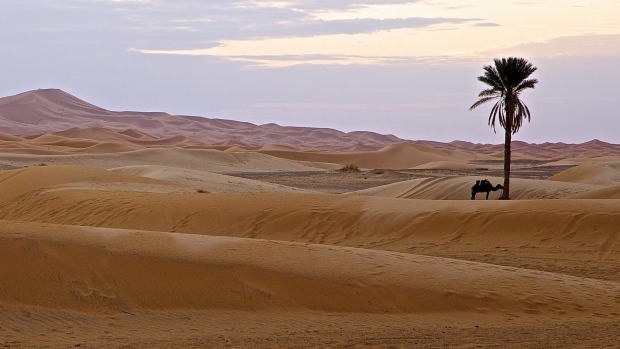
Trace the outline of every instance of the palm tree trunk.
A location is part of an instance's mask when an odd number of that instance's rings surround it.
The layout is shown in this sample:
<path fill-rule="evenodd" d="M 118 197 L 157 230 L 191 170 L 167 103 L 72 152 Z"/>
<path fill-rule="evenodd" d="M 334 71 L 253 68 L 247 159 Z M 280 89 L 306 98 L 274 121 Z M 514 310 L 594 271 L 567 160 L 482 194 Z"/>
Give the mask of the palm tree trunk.
<path fill-rule="evenodd" d="M 509 192 L 510 188 L 510 183 L 511 161 L 511 139 L 512 135 L 511 128 L 507 127 L 505 131 L 504 157 L 504 181 L 503 185 L 504 187 L 502 195 L 500 198 L 502 200 L 510 200 Z"/>

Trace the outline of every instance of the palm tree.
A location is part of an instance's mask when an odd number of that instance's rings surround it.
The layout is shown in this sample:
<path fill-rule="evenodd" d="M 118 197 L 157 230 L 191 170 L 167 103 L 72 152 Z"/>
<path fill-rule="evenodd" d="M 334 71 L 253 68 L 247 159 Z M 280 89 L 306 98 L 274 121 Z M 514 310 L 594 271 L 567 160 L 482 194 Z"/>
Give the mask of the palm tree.
<path fill-rule="evenodd" d="M 490 112 L 488 123 L 496 133 L 495 125 L 497 120 L 505 130 L 504 157 L 504 189 L 501 199 L 509 200 L 509 185 L 511 158 L 511 144 L 512 136 L 521 128 L 524 119 L 530 120 L 530 111 L 520 98 L 520 93 L 529 88 L 534 88 L 539 81 L 528 77 L 538 69 L 524 58 L 509 57 L 511 58 L 494 59 L 494 66 L 490 65 L 483 67 L 485 73 L 477 79 L 490 87 L 479 93 L 479 100 L 470 107 L 470 111 L 487 102 L 496 101 Z"/>

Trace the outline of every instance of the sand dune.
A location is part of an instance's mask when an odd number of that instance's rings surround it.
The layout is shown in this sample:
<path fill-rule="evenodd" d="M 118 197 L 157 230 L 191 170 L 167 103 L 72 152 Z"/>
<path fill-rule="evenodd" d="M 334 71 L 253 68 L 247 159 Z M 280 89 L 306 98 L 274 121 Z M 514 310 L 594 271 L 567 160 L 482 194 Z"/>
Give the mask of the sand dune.
<path fill-rule="evenodd" d="M 54 136 L 59 136 L 74 139 L 86 139 L 91 141 L 96 141 L 104 143 L 113 143 L 126 144 L 135 148 L 158 147 L 171 147 L 185 148 L 190 147 L 208 149 L 210 146 L 182 135 L 175 135 L 170 137 L 156 138 L 146 133 L 134 130 L 116 131 L 103 128 L 74 128 L 70 130 L 53 133 Z"/>
<path fill-rule="evenodd" d="M 534 144 L 518 141 L 513 141 L 511 148 L 514 160 L 523 159 L 537 159 L 541 160 L 548 159 L 583 158 L 607 156 L 616 156 L 620 155 L 620 145 L 607 143 L 597 140 L 594 140 L 579 144 L 553 143 Z M 489 144 L 476 144 L 469 142 L 455 141 L 448 144 L 444 144 L 437 142 L 420 142 L 424 144 L 476 153 L 489 155 L 499 159 L 503 158 L 503 145 L 499 144 L 495 145 Z"/>
<path fill-rule="evenodd" d="M 143 133 L 139 134 L 133 131 L 133 134 L 140 137 L 132 137 L 130 131 L 129 135 L 124 133 L 115 131 L 110 129 L 100 128 L 76 128 L 78 127 L 54 133 L 54 135 L 62 137 L 70 138 L 87 139 L 99 141 L 114 142 L 119 142 L 128 141 L 126 142 L 137 141 L 143 138 L 139 136 L 149 136 Z M 147 138 L 153 138 L 152 136 Z"/>
<path fill-rule="evenodd" d="M 270 144 L 266 144 L 259 148 L 253 150 L 264 152 L 273 151 L 299 151 L 300 149 L 298 148 L 286 145 Z"/>
<path fill-rule="evenodd" d="M 16 136 L 5 133 L 0 132 L 0 141 L 9 142 L 15 142 L 24 141 L 25 139 L 21 137 Z"/>
<path fill-rule="evenodd" d="M 407 230 L 413 223 L 404 223 L 415 214 L 424 215 L 435 211 L 438 217 L 444 210 L 451 215 L 468 215 L 492 216 L 493 212 L 503 212 L 505 207 L 549 207 L 541 210 L 541 215 L 548 214 L 550 222 L 555 211 L 561 216 L 569 216 L 580 209 L 592 209 L 600 219 L 614 219 L 603 214 L 615 204 L 614 200 L 591 201 L 571 200 L 532 200 L 505 202 L 484 201 L 468 202 L 467 206 L 457 201 L 419 200 L 404 200 L 373 196 L 269 193 L 261 194 L 216 194 L 166 195 L 162 197 L 156 193 L 137 193 L 133 188 L 140 184 L 173 187 L 182 192 L 189 188 L 185 183 L 175 183 L 83 166 L 40 166 L 0 172 L 0 200 L 3 204 L 2 214 L 5 219 L 97 226 L 106 223 L 108 227 L 139 229 L 148 226 L 160 226 L 162 231 L 170 231 L 194 224 L 197 232 L 204 231 L 208 234 L 226 226 L 226 230 L 243 232 L 241 236 L 266 224 L 274 227 L 273 231 L 288 231 L 294 236 L 295 226 L 315 227 L 310 231 L 341 232 L 378 230 L 389 233 Z M 121 169 L 117 171 L 147 175 L 161 179 L 181 177 L 185 174 L 201 174 L 196 172 L 145 166 Z M 467 178 L 440 178 L 405 181 L 393 186 L 396 190 L 403 186 L 449 187 L 470 182 Z M 589 185 L 554 182 L 521 180 L 525 182 L 543 186 L 549 184 L 557 186 L 557 191 L 544 192 L 539 195 L 558 196 L 561 191 L 568 192 L 600 187 Z M 95 190 L 105 183 L 125 184 L 127 193 Z M 118 214 L 118 220 L 113 217 L 123 210 L 135 212 L 137 218 L 128 226 L 123 225 L 127 218 Z M 454 231 L 456 222 L 448 221 L 435 228 L 440 231 Z M 261 212 L 273 213 L 272 219 L 251 223 L 260 216 Z M 522 225 L 503 229 L 517 229 L 534 232 L 540 228 Z M 76 183 L 82 186 L 84 193 L 79 190 L 61 192 L 57 189 L 64 187 L 75 188 Z M 200 213 L 194 217 L 198 222 L 187 221 L 187 212 Z M 203 220 L 212 222 L 209 227 L 198 228 Z M 88 212 L 102 212 L 98 219 L 89 216 Z M 83 197 L 88 197 L 89 204 L 77 205 Z M 393 219 L 392 223 L 383 222 L 382 214 Z M 166 212 L 170 207 L 179 207 L 178 213 Z M 477 226 L 476 231 L 485 230 L 484 226 Z M 119 200 L 108 200 L 118 194 Z M 240 207 L 227 211 L 225 207 Z M 524 210 L 521 214 L 527 215 L 530 210 Z M 379 228 L 378 224 L 388 224 L 383 228 Z M 307 233 L 306 229 L 299 229 L 300 233 Z M 475 212 L 483 207 L 485 212 Z M 391 186 L 375 188 L 383 190 Z M 469 191 L 464 193 L 468 200 Z M 93 190 L 88 190 L 89 185 L 93 186 Z M 165 217 L 166 222 L 158 222 Z"/>
<path fill-rule="evenodd" d="M 373 169 L 377 168 L 390 169 L 400 169 L 413 167 L 432 162 L 445 161 L 452 161 L 456 158 L 464 161 L 476 159 L 476 155 L 454 150 L 448 150 L 432 148 L 412 143 L 400 143 L 387 146 L 377 151 L 355 152 L 348 152 L 344 153 L 334 152 L 306 152 L 274 150 L 262 150 L 261 152 L 275 156 L 292 160 L 330 163 L 334 163 L 343 165 L 350 164 L 354 164 L 362 168 L 366 168 Z"/>
<path fill-rule="evenodd" d="M 10 158 L 14 156 L 13 154 L 22 154 L 27 157 L 34 156 L 59 155 L 67 154 L 67 151 L 62 149 L 55 149 L 53 150 L 48 147 L 44 146 L 39 146 L 26 144 L 22 144 L 16 145 L 12 144 L 9 149 L 2 149 L 2 153 L 0 153 L 0 157 L 6 155 Z M 34 164 L 26 160 L 29 166 L 34 165 Z M 0 143 L 1 148 L 3 144 Z M 9 159 L 8 162 L 12 162 Z M 17 162 L 21 162 L 19 159 Z"/>
<path fill-rule="evenodd" d="M 325 169 L 338 167 L 337 165 L 294 161 L 275 157 L 264 154 L 243 152 L 234 153 L 210 149 L 153 148 L 143 149 L 118 153 L 83 153 L 50 151 L 43 148 L 36 148 L 26 151 L 13 151 L 0 153 L 0 163 L 16 167 L 35 166 L 42 164 L 53 165 L 69 165 L 78 164 L 95 167 L 108 168 L 143 165 L 148 165 L 174 167 L 220 173 L 248 172 L 303 171 L 324 171 Z M 51 154 L 56 156 L 47 156 Z"/>
<path fill-rule="evenodd" d="M 346 133 L 332 129 L 303 127 L 285 127 L 274 124 L 256 125 L 249 123 L 230 120 L 212 119 L 194 116 L 176 116 L 161 112 L 110 111 L 84 101 L 63 91 L 54 89 L 41 89 L 0 99 L 0 131 L 6 134 L 29 137 L 60 132 L 69 138 L 84 138 L 109 142 L 117 142 L 119 136 L 127 136 L 122 140 L 145 146 L 157 146 L 161 139 L 168 147 L 177 140 L 184 147 L 216 147 L 221 150 L 235 146 L 246 148 L 259 148 L 272 143 L 304 151 L 316 150 L 360 153 L 379 150 L 393 144 L 405 141 L 392 135 L 381 135 L 373 132 L 359 131 Z M 541 144 L 530 144 L 517 141 L 513 142 L 513 159 L 561 159 L 569 157 L 620 156 L 620 145 L 593 140 L 582 144 L 547 143 Z M 503 150 L 502 145 L 477 144 L 459 141 L 444 143 L 429 141 L 414 141 L 417 146 L 450 152 L 470 153 L 477 157 L 487 157 L 491 159 L 501 159 Z M 314 161 L 342 163 L 348 161 L 339 154 L 333 161 L 323 159 Z M 98 130 L 106 129 L 117 134 L 108 136 Z M 350 161 L 361 161 L 358 156 L 352 155 Z M 179 141 L 178 136 L 189 138 L 185 141 Z M 427 161 L 450 161 L 442 158 Z M 424 163 L 412 162 L 411 167 Z M 386 167 L 395 168 L 389 161 Z M 291 157 L 284 151 L 281 155 Z"/>
<path fill-rule="evenodd" d="M 491 346 L 508 339 L 518 348 L 526 339 L 544 343 L 551 332 L 557 345 L 568 347 L 578 338 L 594 338 L 591 343 L 611 345 L 620 310 L 620 256 L 617 188 L 593 184 L 514 179 L 513 196 L 528 200 L 498 201 L 465 201 L 475 177 L 453 177 L 411 180 L 353 195 L 300 193 L 290 188 L 216 174 L 207 171 L 231 172 L 292 170 L 305 171 L 322 170 L 322 164 L 302 163 L 253 152 L 234 152 L 160 148 L 119 153 L 56 155 L 1 154 L 1 163 L 47 161 L 50 165 L 0 171 L 0 266 L 0 296 L 0 333 L 12 346 L 90 347 L 112 346 L 187 347 L 231 344 L 216 336 L 234 328 L 234 337 L 245 347 L 295 346 L 301 341 L 321 347 L 337 339 L 346 344 L 366 335 L 380 340 L 373 342 L 360 342 L 360 346 L 439 343 L 464 346 L 485 338 Z M 94 163 L 97 167 L 51 164 L 55 163 Z M 326 324 L 317 332 L 307 332 L 318 324 Z M 221 193 L 198 193 L 198 185 L 203 189 Z M 605 199 L 583 199 L 588 195 Z M 282 338 L 295 338 L 296 344 Z"/>
<path fill-rule="evenodd" d="M 39 166 L 35 167 L 0 172 L 0 191 L 4 196 L 5 204 L 15 204 L 21 198 L 29 197 L 33 198 L 46 192 L 59 192 L 63 190 L 83 190 L 87 191 L 85 195 L 94 194 L 102 190 L 107 193 L 122 192 L 181 192 L 194 191 L 187 187 L 158 180 L 136 176 L 132 176 L 105 170 L 80 166 Z M 55 207 L 52 205 L 47 208 Z"/>
<path fill-rule="evenodd" d="M 8 133 L 15 134 L 24 134 L 47 133 L 50 127 L 54 127 L 56 131 L 66 130 L 79 125 L 74 118 L 66 118 L 73 115 L 72 111 L 76 110 L 83 115 L 100 115 L 104 110 L 74 97 L 59 90 L 38 90 L 24 93 L 4 98 L 0 98 L 0 115 L 2 115 L 3 127 Z"/>
<path fill-rule="evenodd" d="M 145 309 L 230 309 L 251 311 L 262 310 L 302 309 L 343 312 L 419 313 L 434 312 L 495 312 L 551 314 L 565 316 L 582 316 L 583 311 L 608 317 L 618 305 L 619 284 L 615 283 L 446 259 L 376 251 L 245 239 L 161 233 L 0 222 L 0 257 L 3 264 L 10 263 L 16 267 L 0 271 L 2 279 L 9 282 L 0 291 L 0 299 L 4 302 L 89 311 L 135 311 Z M 488 287 L 488 280 L 504 286 L 500 289 Z M 591 299 L 598 299 L 598 304 L 591 304 Z"/>
<path fill-rule="evenodd" d="M 364 168 L 380 168 L 399 169 L 412 167 L 430 169 L 474 169 L 480 166 L 468 164 L 468 161 L 486 157 L 455 150 L 448 150 L 432 148 L 412 143 L 401 143 L 387 146 L 379 150 L 344 152 L 310 152 L 283 145 L 268 145 L 259 148 L 223 147 L 229 154 L 239 153 L 238 157 L 246 157 L 248 153 L 260 153 L 284 159 L 320 163 L 330 163 L 342 165 L 349 164 L 355 164 Z M 61 152 L 100 153 L 117 153 L 126 152 L 148 148 L 181 148 L 201 150 L 213 150 L 213 146 L 204 144 L 187 137 L 179 135 L 168 138 L 155 138 L 142 134 L 138 137 L 132 137 L 123 133 L 101 128 L 83 129 L 75 129 L 49 134 L 39 135 L 26 140 L 17 139 L 0 145 L 4 149 L 41 148 L 51 151 Z"/>
<path fill-rule="evenodd" d="M 480 151 L 497 147 L 486 145 L 475 145 L 464 142 L 446 144 L 437 142 L 421 141 L 391 144 L 380 148 L 361 144 L 351 145 L 333 145 L 332 150 L 312 151 L 312 149 L 327 149 L 329 144 L 318 145 L 309 143 L 290 142 L 282 145 L 266 144 L 259 146 L 249 146 L 243 143 L 228 140 L 220 141 L 214 140 L 207 142 L 197 140 L 195 133 L 190 137 L 177 133 L 168 132 L 163 136 L 156 137 L 141 131 L 127 128 L 133 124 L 123 125 L 124 131 L 98 127 L 88 128 L 72 128 L 64 131 L 40 134 L 30 134 L 25 138 L 4 134 L 0 139 L 0 149 L 10 151 L 16 149 L 43 149 L 49 152 L 70 152 L 74 151 L 88 153 L 120 152 L 146 148 L 161 148 L 216 149 L 231 152 L 259 152 L 287 159 L 340 164 L 341 165 L 352 163 L 365 168 L 380 168 L 401 169 L 406 168 L 425 169 L 472 170 L 482 166 L 468 163 L 474 160 L 500 161 L 503 152 Z M 524 155 L 515 150 L 514 160 L 552 160 L 548 163 L 565 163 L 581 164 L 586 157 L 595 154 L 606 154 L 611 156 L 620 154 L 620 150 L 616 151 L 614 145 L 597 145 L 585 144 L 583 152 L 573 151 L 573 146 L 563 145 L 556 146 L 557 152 L 561 152 L 564 146 L 566 160 L 556 160 L 562 156 L 552 157 L 544 152 L 545 147 L 534 147 L 530 145 L 522 145 L 529 150 Z M 118 144 L 108 150 L 109 144 Z M 568 156 L 581 156 L 581 158 L 572 158 Z M 607 146 L 607 152 L 600 149 Z M 543 149 L 537 154 L 538 148 Z"/>
<path fill-rule="evenodd" d="M 460 253 L 471 244 L 478 249 L 496 253 L 497 246 L 518 250 L 531 246 L 540 255 L 550 254 L 560 259 L 558 246 L 564 246 L 562 258 L 579 263 L 579 267 L 570 269 L 566 273 L 583 276 L 585 261 L 609 260 L 605 278 L 618 278 L 607 274 L 620 260 L 615 242 L 620 219 L 617 214 L 618 200 L 518 200 L 506 202 L 490 201 L 469 201 L 466 205 L 456 200 L 408 200 L 367 196 L 287 193 L 244 193 L 200 194 L 185 186 L 101 170 L 48 166 L 21 170 L 5 171 L 0 178 L 0 219 L 16 221 L 185 233 L 202 235 L 239 237 L 391 250 L 399 252 L 417 251 L 431 243 L 440 249 L 430 251 Z M 532 259 L 522 252 L 512 256 L 519 263 L 532 263 Z M 548 260 L 535 267 L 544 270 L 550 266 Z"/>
<path fill-rule="evenodd" d="M 355 192 L 350 194 L 398 198 L 437 200 L 471 200 L 471 187 L 479 177 L 467 176 L 460 177 L 439 177 L 416 179 Z M 556 199 L 565 198 L 571 195 L 588 192 L 602 188 L 601 186 L 590 184 L 557 182 L 557 181 L 522 179 L 517 178 L 511 180 L 511 198 L 518 200 L 545 199 Z M 503 179 L 498 177 L 487 177 L 494 185 L 503 183 Z M 489 195 L 489 199 L 498 199 L 503 191 L 499 190 Z M 476 200 L 484 200 L 486 194 L 480 193 L 476 195 Z"/>
<path fill-rule="evenodd" d="M 614 267 L 620 260 L 617 246 L 618 200 L 539 200 L 506 202 L 476 201 L 463 205 L 457 201 L 411 200 L 372 197 L 285 193 L 199 194 L 169 183 L 97 169 L 49 166 L 4 172 L 0 178 L 0 196 L 3 209 L 0 225 L 0 263 L 14 267 L 0 269 L 0 278 L 11 281 L 0 289 L 1 303 L 112 313 L 164 309 L 268 311 L 310 310 L 328 312 L 518 314 L 569 318 L 618 316 L 620 287 Z M 474 245 L 479 258 L 510 256 L 513 265 L 503 266 L 411 254 L 414 250 L 427 254 L 462 254 Z M 548 257 L 563 261 L 560 267 L 549 263 Z M 531 254 L 546 257 L 537 263 Z"/>
<path fill-rule="evenodd" d="M 89 138 L 76 138 L 61 136 L 54 134 L 47 134 L 25 141 L 21 141 L 10 144 L 5 144 L 4 148 L 16 148 L 24 146 L 34 145 L 43 148 L 61 153 L 64 152 L 69 153 L 73 152 L 92 153 L 113 153 L 130 151 L 134 150 L 143 149 L 144 147 L 128 142 L 125 142 L 121 139 L 116 140 L 111 136 L 109 141 L 98 140 Z"/>
<path fill-rule="evenodd" d="M 254 192 L 307 192 L 306 190 L 252 180 L 209 172 L 162 166 L 145 165 L 141 166 L 131 166 L 109 169 L 112 171 L 132 175 L 156 179 L 186 185 L 203 191 L 224 193 L 227 192 L 243 192 L 247 193 Z"/>
<path fill-rule="evenodd" d="M 133 130 L 127 130 L 123 132 L 119 132 L 108 129 L 100 128 L 73 128 L 68 130 L 49 134 L 36 135 L 30 136 L 27 139 L 16 137 L 7 140 L 0 146 L 4 149 L 13 149 L 26 147 L 34 145 L 40 147 L 61 152 L 106 153 L 130 151 L 139 149 L 150 148 L 174 148 L 209 149 L 213 147 L 181 135 L 164 138 L 156 138 L 144 133 Z"/>
<path fill-rule="evenodd" d="M 466 171 L 475 170 L 481 168 L 482 166 L 471 164 L 467 161 L 460 161 L 462 162 L 454 161 L 447 161 L 435 161 L 429 162 L 416 166 L 412 167 L 412 169 L 425 170 L 443 170 Z M 485 166 L 486 169 L 490 166 Z"/>
<path fill-rule="evenodd" d="M 620 161 L 607 161 L 603 162 L 599 161 L 592 161 L 581 164 L 566 170 L 551 177 L 549 180 L 555 181 L 570 182 L 587 183 L 603 185 L 616 185 L 620 184 Z"/>
<path fill-rule="evenodd" d="M 144 149 L 141 147 L 125 143 L 107 142 L 100 142 L 81 149 L 71 150 L 73 151 L 83 153 L 92 153 L 90 154 L 99 153 L 117 153 L 133 151 Z"/>
<path fill-rule="evenodd" d="M 199 143 L 220 146 L 259 146 L 275 143 L 307 149 L 351 149 L 358 146 L 375 149 L 403 140 L 391 135 L 382 135 L 371 132 L 356 132 L 346 133 L 332 129 L 299 127 L 285 127 L 274 124 L 256 125 L 249 123 L 230 120 L 211 119 L 193 116 L 175 116 L 159 112 L 134 112 L 128 111 L 116 112 L 97 107 L 63 91 L 54 89 L 43 89 L 28 92 L 0 99 L 0 130 L 8 134 L 28 136 L 68 131 L 77 127 L 89 129 L 101 128 L 123 132 L 133 130 L 126 136 L 141 141 L 153 141 L 147 136 L 133 137 L 136 133 L 149 135 L 161 140 L 181 136 L 189 138 Z M 87 136 L 97 140 L 102 137 L 101 132 Z M 66 136 L 70 136 L 77 131 L 69 131 Z M 108 138 L 103 141 L 113 141 Z"/>
<path fill-rule="evenodd" d="M 124 131 L 120 131 L 119 133 L 130 137 L 133 138 L 147 140 L 155 140 L 156 138 L 144 132 L 138 130 L 132 129 L 128 129 Z"/>
<path fill-rule="evenodd" d="M 581 199 L 620 199 L 620 184 L 615 186 L 610 186 L 592 190 L 586 192 L 575 194 L 568 196 L 568 198 Z"/>
<path fill-rule="evenodd" d="M 617 214 L 618 201 L 614 200 L 559 200 L 515 201 L 507 203 L 476 201 L 464 205 L 458 201 L 416 200 L 318 194 L 265 193 L 243 194 L 182 194 L 181 190 L 169 193 L 141 189 L 112 191 L 82 186 L 64 185 L 26 195 L 20 195 L 15 191 L 2 189 L 4 210 L 1 219 L 9 220 L 161 231 L 258 238 L 364 247 L 392 246 L 399 251 L 403 251 L 421 241 L 441 242 L 443 237 L 449 240 L 468 235 L 487 238 L 498 246 L 508 243 L 520 246 L 531 244 L 537 246 L 546 241 L 576 234 L 579 242 L 600 247 L 606 237 L 616 234 L 620 219 Z"/>

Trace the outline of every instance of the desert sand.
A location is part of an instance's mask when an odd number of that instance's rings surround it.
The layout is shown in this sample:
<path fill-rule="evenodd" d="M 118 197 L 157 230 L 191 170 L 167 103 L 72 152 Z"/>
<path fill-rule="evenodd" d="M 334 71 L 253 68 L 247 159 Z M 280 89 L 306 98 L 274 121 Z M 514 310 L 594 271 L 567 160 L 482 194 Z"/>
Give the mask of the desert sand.
<path fill-rule="evenodd" d="M 221 138 L 210 144 L 182 133 L 171 134 L 174 117 L 161 113 L 110 112 L 53 90 L 1 99 L 0 169 L 0 346 L 11 348 L 258 348 L 262 347 L 389 348 L 615 348 L 620 341 L 620 159 L 617 146 L 595 141 L 581 146 L 517 144 L 510 202 L 496 200 L 500 191 L 469 201 L 471 184 L 480 177 L 501 184 L 501 147 L 466 143 L 406 142 L 365 133 L 340 134 L 320 129 L 310 133 L 306 147 L 296 147 L 292 142 L 236 141 L 219 130 Z M 58 113 L 64 104 L 63 129 L 16 133 L 18 115 L 49 128 L 58 124 L 47 120 Z M 216 124 L 237 136 L 254 126 L 221 120 Z M 263 125 L 284 139 L 297 139 L 302 130 Z M 343 164 L 358 164 L 360 172 L 339 172 Z M 100 125 L 84 128 L 82 122 L 100 118 Z M 193 120 L 177 128 L 190 128 L 203 121 Z M 141 125 L 161 130 L 149 133 Z M 79 116 L 73 124 L 67 115 Z"/>

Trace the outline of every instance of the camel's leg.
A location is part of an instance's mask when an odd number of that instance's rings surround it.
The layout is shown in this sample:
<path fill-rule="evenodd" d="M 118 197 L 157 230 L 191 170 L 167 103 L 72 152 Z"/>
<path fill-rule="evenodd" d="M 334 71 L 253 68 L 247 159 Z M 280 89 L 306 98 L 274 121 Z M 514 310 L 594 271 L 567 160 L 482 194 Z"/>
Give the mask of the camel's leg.
<path fill-rule="evenodd" d="M 488 190 L 486 193 L 486 200 L 488 200 L 490 192 Z"/>
<path fill-rule="evenodd" d="M 472 191 L 471 200 L 475 200 L 475 198 L 476 192 Z"/>

